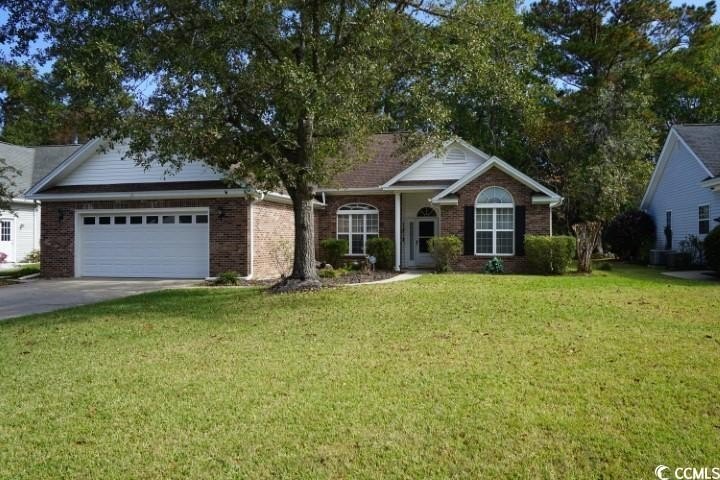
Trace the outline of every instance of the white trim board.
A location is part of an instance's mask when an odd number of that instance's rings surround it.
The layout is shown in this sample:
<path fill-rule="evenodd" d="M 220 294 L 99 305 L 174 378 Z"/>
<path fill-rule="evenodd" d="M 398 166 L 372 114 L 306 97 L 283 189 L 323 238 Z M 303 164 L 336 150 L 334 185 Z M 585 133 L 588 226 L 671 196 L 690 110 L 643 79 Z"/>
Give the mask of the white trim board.
<path fill-rule="evenodd" d="M 555 203 L 551 203 L 552 206 L 556 206 L 562 203 L 563 199 L 561 196 L 545 187 L 530 177 L 521 172 L 497 157 L 493 156 L 487 161 L 447 188 L 431 199 L 431 203 L 440 202 L 445 196 L 456 192 L 476 178 L 483 174 L 493 167 L 497 168 L 533 190 L 544 194 L 553 199 Z"/>

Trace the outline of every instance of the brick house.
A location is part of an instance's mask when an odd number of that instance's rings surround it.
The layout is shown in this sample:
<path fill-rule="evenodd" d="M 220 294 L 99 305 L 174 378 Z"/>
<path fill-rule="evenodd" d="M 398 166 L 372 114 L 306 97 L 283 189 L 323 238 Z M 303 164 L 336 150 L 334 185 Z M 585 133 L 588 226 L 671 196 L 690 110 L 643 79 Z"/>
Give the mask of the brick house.
<path fill-rule="evenodd" d="M 45 277 L 80 277 L 87 276 L 200 278 L 231 270 L 252 278 L 276 277 L 287 268 L 288 249 L 295 234 L 291 199 L 283 193 L 258 191 L 250 186 L 225 183 L 223 174 L 200 162 L 193 162 L 174 172 L 159 166 L 142 168 L 125 158 L 126 147 L 120 144 L 110 148 L 98 138 L 76 150 L 28 191 L 27 198 L 42 202 L 41 226 L 42 272 Z M 417 268 L 431 265 L 427 242 L 432 236 L 454 234 L 464 240 L 464 251 L 455 269 L 479 272 L 491 257 L 502 256 L 509 271 L 522 271 L 524 233 L 551 234 L 551 208 L 563 202 L 561 197 L 499 159 L 490 156 L 459 139 L 447 142 L 442 148 L 415 160 L 402 157 L 396 135 L 375 135 L 372 140 L 367 160 L 338 176 L 331 184 L 317 189 L 316 220 L 316 242 L 326 238 L 348 239 L 350 246 L 349 256 L 364 256 L 367 238 L 380 236 L 394 239 L 396 252 L 395 268 Z"/>

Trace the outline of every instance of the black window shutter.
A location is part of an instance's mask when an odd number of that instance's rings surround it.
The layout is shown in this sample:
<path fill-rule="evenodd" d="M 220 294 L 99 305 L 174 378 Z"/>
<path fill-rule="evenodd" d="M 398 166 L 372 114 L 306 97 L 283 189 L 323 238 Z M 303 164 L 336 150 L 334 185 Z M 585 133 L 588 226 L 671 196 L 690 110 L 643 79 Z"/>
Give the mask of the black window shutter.
<path fill-rule="evenodd" d="M 524 239 L 525 235 L 526 211 L 525 206 L 515 206 L 515 255 L 521 256 L 525 256 Z"/>
<path fill-rule="evenodd" d="M 464 255 L 474 255 L 474 236 L 475 232 L 474 217 L 474 206 L 464 206 Z"/>

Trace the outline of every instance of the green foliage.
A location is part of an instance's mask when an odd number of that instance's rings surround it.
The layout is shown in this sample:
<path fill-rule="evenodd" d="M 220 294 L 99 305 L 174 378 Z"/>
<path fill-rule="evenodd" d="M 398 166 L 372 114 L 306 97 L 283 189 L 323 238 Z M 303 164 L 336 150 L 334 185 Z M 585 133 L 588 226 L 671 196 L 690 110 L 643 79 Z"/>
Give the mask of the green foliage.
<path fill-rule="evenodd" d="M 394 266 L 394 243 L 391 239 L 378 237 L 379 238 L 371 238 L 367 240 L 366 249 L 367 254 L 376 257 L 376 268 L 383 270 L 391 270 Z"/>
<path fill-rule="evenodd" d="M 598 269 L 602 271 L 610 271 L 612 270 L 612 266 L 611 263 L 607 262 L 604 262 L 599 265 Z"/>
<path fill-rule="evenodd" d="M 575 252 L 576 239 L 570 236 L 525 235 L 525 251 L 530 269 L 532 273 L 547 275 L 565 273 L 572 262 Z"/>
<path fill-rule="evenodd" d="M 334 268 L 332 269 L 329 268 L 325 269 L 320 269 L 318 273 L 320 278 L 326 278 L 330 279 L 333 278 L 337 278 L 346 274 L 347 274 L 347 270 L 340 268 Z"/>
<path fill-rule="evenodd" d="M 15 179 L 19 173 L 19 171 L 13 167 L 8 165 L 4 159 L 0 158 L 0 210 L 11 210 L 11 201 L 15 196 Z"/>
<path fill-rule="evenodd" d="M 232 286 L 240 284 L 240 278 L 237 272 L 231 271 L 227 271 L 219 274 L 217 278 L 213 282 L 214 285 L 223 286 Z"/>
<path fill-rule="evenodd" d="M 38 249 L 34 249 L 26 255 L 22 262 L 25 263 L 40 263 L 41 259 L 41 251 Z"/>
<path fill-rule="evenodd" d="M 428 243 L 428 247 L 434 261 L 436 272 L 441 273 L 450 271 L 453 265 L 462 251 L 462 240 L 453 234 L 446 236 L 439 236 L 431 238 Z"/>
<path fill-rule="evenodd" d="M 504 264 L 502 260 L 498 257 L 494 257 L 488 261 L 484 268 L 484 273 L 493 274 L 500 274 L 504 273 Z"/>
<path fill-rule="evenodd" d="M 646 261 L 650 250 L 656 242 L 656 228 L 655 223 L 651 216 L 645 212 L 635 209 L 618 214 L 605 228 L 603 237 L 611 252 L 622 260 L 639 261 Z"/>
<path fill-rule="evenodd" d="M 330 238 L 321 241 L 320 244 L 324 257 L 324 261 L 336 268 L 340 266 L 343 257 L 348 254 L 349 248 L 348 240 L 334 239 Z"/>
<path fill-rule="evenodd" d="M 706 262 L 708 267 L 717 272 L 720 272 L 720 225 L 706 235 L 703 244 L 703 250 Z"/>

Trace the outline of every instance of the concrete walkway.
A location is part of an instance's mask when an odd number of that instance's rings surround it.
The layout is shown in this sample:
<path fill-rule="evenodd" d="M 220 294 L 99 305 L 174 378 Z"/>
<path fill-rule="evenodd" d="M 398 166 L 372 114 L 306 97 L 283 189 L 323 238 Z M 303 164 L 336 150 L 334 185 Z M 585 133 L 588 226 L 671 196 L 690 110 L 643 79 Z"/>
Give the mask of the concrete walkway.
<path fill-rule="evenodd" d="M 415 271 L 416 272 L 407 272 L 388 278 L 381 280 L 368 282 L 358 283 L 351 283 L 345 284 L 342 286 L 351 286 L 370 285 L 390 283 L 399 282 L 409 280 L 411 280 L 419 277 L 424 273 Z"/>
<path fill-rule="evenodd" d="M 690 271 L 670 271 L 662 272 L 662 274 L 668 276 L 681 279 L 690 280 L 704 281 L 719 282 L 720 278 L 715 273 L 711 271 L 692 270 Z"/>
<path fill-rule="evenodd" d="M 197 284 L 199 280 L 147 279 L 83 279 L 39 280 L 27 283 L 0 287 L 0 320 L 37 313 L 43 313 L 70 307 L 89 304 L 170 288 L 189 287 Z"/>

